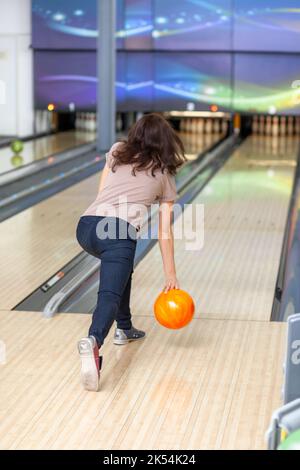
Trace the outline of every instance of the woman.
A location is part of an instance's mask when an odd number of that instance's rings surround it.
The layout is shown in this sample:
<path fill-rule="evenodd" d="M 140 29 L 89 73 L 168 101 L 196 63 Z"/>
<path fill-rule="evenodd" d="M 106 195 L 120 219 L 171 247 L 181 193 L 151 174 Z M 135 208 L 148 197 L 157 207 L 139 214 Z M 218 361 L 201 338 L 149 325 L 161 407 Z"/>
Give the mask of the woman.
<path fill-rule="evenodd" d="M 171 225 L 172 206 L 176 196 L 175 175 L 177 170 L 185 161 L 183 144 L 168 122 L 161 115 L 149 114 L 143 117 L 130 129 L 127 140 L 114 144 L 106 157 L 106 164 L 102 173 L 98 195 L 96 199 L 81 217 L 77 229 L 77 240 L 84 250 L 101 260 L 100 275 L 100 285 L 97 304 L 93 315 L 88 337 L 81 339 L 78 344 L 79 353 L 81 358 L 81 375 L 84 389 L 98 391 L 102 358 L 99 351 L 114 321 L 117 323 L 113 343 L 121 345 L 144 338 L 145 332 L 135 329 L 131 321 L 130 302 L 131 280 L 137 239 L 145 214 L 153 203 L 160 202 L 159 229 L 159 240 L 165 275 L 165 291 L 179 287 L 175 269 L 173 235 Z"/>

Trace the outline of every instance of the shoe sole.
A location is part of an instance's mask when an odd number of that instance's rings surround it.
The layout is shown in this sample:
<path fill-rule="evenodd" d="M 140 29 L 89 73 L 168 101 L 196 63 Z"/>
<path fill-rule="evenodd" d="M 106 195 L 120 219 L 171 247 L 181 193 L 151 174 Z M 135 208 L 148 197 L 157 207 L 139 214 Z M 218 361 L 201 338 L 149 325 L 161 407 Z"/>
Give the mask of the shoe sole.
<path fill-rule="evenodd" d="M 97 370 L 94 354 L 93 347 L 94 347 L 93 342 L 90 338 L 84 338 L 78 342 L 78 349 L 81 361 L 81 378 L 82 384 L 85 390 L 98 392 L 99 388 L 99 373 Z"/>
<path fill-rule="evenodd" d="M 131 339 L 115 339 L 113 340 L 113 344 L 118 345 L 123 345 L 127 344 L 131 342 L 134 342 L 139 341 L 145 338 L 145 336 L 143 336 L 143 337 Z"/>

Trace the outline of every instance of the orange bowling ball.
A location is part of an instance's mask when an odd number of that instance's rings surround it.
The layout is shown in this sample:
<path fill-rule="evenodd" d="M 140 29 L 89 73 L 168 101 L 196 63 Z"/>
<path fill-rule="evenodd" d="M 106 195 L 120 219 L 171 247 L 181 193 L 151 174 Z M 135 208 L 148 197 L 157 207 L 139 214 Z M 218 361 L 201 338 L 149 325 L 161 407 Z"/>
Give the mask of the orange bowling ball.
<path fill-rule="evenodd" d="M 185 291 L 178 289 L 172 289 L 166 293 L 162 292 L 157 298 L 154 305 L 154 311 L 157 321 L 163 326 L 170 329 L 180 329 L 187 325 L 193 318 L 195 307 L 192 297 Z"/>

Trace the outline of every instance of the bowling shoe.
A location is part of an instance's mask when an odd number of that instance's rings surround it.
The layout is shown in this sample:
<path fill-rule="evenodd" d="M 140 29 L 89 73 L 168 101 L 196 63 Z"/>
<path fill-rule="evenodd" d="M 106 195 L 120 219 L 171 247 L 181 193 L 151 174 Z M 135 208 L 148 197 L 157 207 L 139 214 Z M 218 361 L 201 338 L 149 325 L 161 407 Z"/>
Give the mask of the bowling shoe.
<path fill-rule="evenodd" d="M 99 387 L 100 372 L 102 365 L 102 356 L 99 356 L 99 349 L 96 340 L 94 336 L 89 336 L 81 339 L 78 343 L 78 349 L 81 361 L 81 379 L 83 386 L 86 390 L 93 391 L 98 391 Z"/>
<path fill-rule="evenodd" d="M 116 328 L 114 336 L 113 343 L 117 345 L 122 345 L 126 344 L 130 342 L 139 340 L 145 337 L 145 332 L 135 329 L 137 328 L 132 327 L 131 329 L 127 330 Z"/>

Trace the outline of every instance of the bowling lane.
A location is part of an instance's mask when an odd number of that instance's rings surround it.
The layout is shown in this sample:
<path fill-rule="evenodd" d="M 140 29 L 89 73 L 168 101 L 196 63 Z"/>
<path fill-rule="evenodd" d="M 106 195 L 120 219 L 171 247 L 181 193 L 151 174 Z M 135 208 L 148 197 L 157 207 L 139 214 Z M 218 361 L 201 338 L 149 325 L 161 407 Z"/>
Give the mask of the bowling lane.
<path fill-rule="evenodd" d="M 85 209 L 92 201 L 96 193 L 99 180 L 99 173 L 20 213 L 0 223 L 0 250 L 3 264 L 6 268 L 0 271 L 0 309 L 11 309 L 24 298 L 78 254 L 81 250 L 75 239 L 75 229 L 77 221 Z"/>
<path fill-rule="evenodd" d="M 205 217 L 204 228 L 204 247 L 199 251 L 187 251 L 185 239 L 175 241 L 178 276 L 182 287 L 190 292 L 196 301 L 196 316 L 212 319 L 230 319 L 268 321 L 270 317 L 281 250 L 299 144 L 299 139 L 295 137 L 282 137 L 273 140 L 272 137 L 255 136 L 247 139 L 192 204 L 203 204 Z M 152 315 L 152 307 L 153 299 L 163 285 L 163 271 L 157 267 L 161 265 L 159 249 L 156 245 L 135 270 L 135 287 L 132 300 L 133 310 L 137 315 Z M 191 225 L 192 207 L 188 207 L 185 214 L 187 225 Z M 181 218 L 175 222 L 175 229 L 183 222 Z M 142 298 L 144 307 L 140 308 Z"/>
<path fill-rule="evenodd" d="M 38 312 L 0 312 L 0 331 L 7 348 L 7 362 L 0 367 L 0 389 L 2 399 L 0 405 L 0 449 L 224 449 L 266 449 L 264 436 L 274 410 L 281 404 L 280 395 L 286 324 L 245 321 L 194 319 L 190 327 L 177 331 L 170 331 L 159 326 L 154 319 L 146 316 L 135 318 L 135 327 L 147 330 L 147 337 L 144 341 L 120 348 L 112 343 L 112 330 L 103 348 L 104 368 L 101 377 L 101 389 L 99 393 L 85 393 L 80 384 L 76 343 L 87 329 L 90 321 L 90 315 L 61 314 L 48 321 Z M 145 301 L 140 297 L 140 310 L 145 309 Z"/>
<path fill-rule="evenodd" d="M 79 254 L 81 250 L 75 239 L 75 230 L 77 222 L 80 216 L 95 197 L 99 182 L 99 173 L 26 210 L 0 223 L 0 250 L 3 264 L 6 268 L 0 271 L 0 309 L 11 309 L 26 297 L 73 258 Z M 186 151 L 189 158 L 195 158 L 197 154 L 202 152 L 221 137 L 216 135 L 206 139 L 199 135 L 198 141 L 192 140 L 192 146 L 188 135 L 182 135 L 186 142 Z"/>
<path fill-rule="evenodd" d="M 9 146 L 2 149 L 0 149 L 0 173 L 6 172 L 22 165 L 28 164 L 46 157 L 86 143 L 89 143 L 95 140 L 96 136 L 95 132 L 73 131 L 68 131 L 66 132 L 62 132 L 48 136 L 34 139 L 24 143 L 24 149 L 19 156 L 14 156 L 14 155 Z"/>
<path fill-rule="evenodd" d="M 24 149 L 20 155 L 14 155 L 9 146 L 0 149 L 0 174 L 11 170 L 17 167 L 31 163 L 41 159 L 86 143 L 92 143 L 96 138 L 96 132 L 75 130 L 77 131 L 72 131 L 62 132 L 48 136 L 35 139 L 23 143 Z M 188 159 L 194 159 L 201 150 L 204 145 L 205 149 L 220 139 L 222 132 L 212 133 L 200 134 L 191 132 L 180 134 L 185 145 Z"/>

